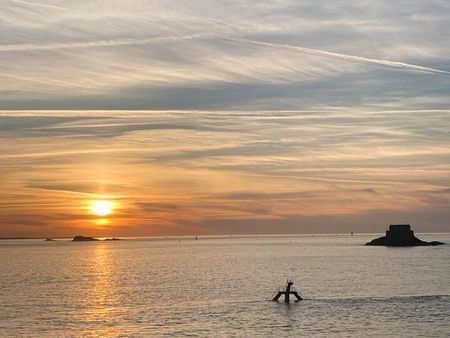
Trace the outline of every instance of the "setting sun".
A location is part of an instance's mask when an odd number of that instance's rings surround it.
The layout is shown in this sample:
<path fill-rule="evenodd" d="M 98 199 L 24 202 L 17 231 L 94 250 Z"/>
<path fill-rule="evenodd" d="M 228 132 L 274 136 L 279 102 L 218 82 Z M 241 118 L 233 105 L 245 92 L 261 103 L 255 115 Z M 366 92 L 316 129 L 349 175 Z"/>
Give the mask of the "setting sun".
<path fill-rule="evenodd" d="M 91 210 L 95 215 L 100 216 L 105 216 L 111 214 L 111 213 L 113 209 L 113 203 L 112 201 L 104 200 L 96 200 L 91 202 Z"/>

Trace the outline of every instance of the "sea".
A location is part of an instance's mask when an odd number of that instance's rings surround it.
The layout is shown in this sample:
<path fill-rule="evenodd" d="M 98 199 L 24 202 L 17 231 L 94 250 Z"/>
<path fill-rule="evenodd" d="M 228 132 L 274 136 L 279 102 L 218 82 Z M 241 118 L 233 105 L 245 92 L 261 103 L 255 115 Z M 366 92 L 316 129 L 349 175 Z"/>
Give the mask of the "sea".
<path fill-rule="evenodd" d="M 380 235 L 337 235 L 230 236 L 209 237 L 127 238 L 121 241 L 73 242 L 67 239 L 50 242 L 41 240 L 0 240 L 0 337 L 293 337 L 450 337 L 450 234 L 417 234 L 422 240 L 438 240 L 448 243 L 442 246 L 401 248 L 364 246 L 366 242 Z M 305 300 L 288 304 L 270 301 L 274 295 L 291 278 Z"/>

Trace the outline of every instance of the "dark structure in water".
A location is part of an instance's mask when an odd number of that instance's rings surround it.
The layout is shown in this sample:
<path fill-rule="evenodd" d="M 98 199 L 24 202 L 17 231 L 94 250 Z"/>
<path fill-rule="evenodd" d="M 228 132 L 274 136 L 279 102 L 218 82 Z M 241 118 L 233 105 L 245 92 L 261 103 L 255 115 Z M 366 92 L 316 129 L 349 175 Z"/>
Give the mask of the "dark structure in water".
<path fill-rule="evenodd" d="M 99 239 L 92 237 L 81 236 L 77 235 L 79 236 L 75 236 L 72 241 L 78 242 L 81 241 L 99 241 Z M 116 237 L 112 238 L 107 238 L 102 241 L 115 241 L 122 240 L 119 238 L 115 238 Z"/>
<path fill-rule="evenodd" d="M 98 241 L 98 239 L 91 237 L 89 237 L 77 235 L 77 236 L 74 237 L 72 241 Z"/>
<path fill-rule="evenodd" d="M 445 244 L 437 241 L 427 242 L 423 241 L 415 237 L 414 233 L 411 229 L 410 224 L 391 224 L 388 231 L 386 231 L 386 236 L 375 239 L 370 242 L 366 243 L 366 245 L 391 246 L 432 246 Z"/>
<path fill-rule="evenodd" d="M 294 285 L 293 284 L 292 280 L 288 279 L 286 285 L 286 289 L 280 290 L 275 296 L 272 300 L 274 301 L 278 301 L 278 300 L 282 295 L 286 296 L 284 298 L 284 302 L 287 304 L 291 303 L 290 302 L 290 296 L 291 294 L 295 296 L 297 301 L 303 300 L 303 299 L 295 289 L 292 285 Z"/>

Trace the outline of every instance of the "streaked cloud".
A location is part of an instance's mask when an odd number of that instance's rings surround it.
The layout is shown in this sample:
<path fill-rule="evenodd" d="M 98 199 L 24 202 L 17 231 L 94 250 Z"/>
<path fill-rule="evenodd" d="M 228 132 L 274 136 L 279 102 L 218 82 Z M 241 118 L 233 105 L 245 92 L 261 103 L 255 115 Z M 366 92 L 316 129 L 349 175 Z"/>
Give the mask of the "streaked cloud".
<path fill-rule="evenodd" d="M 285 44 L 281 44 L 271 43 L 249 40 L 244 40 L 230 39 L 233 41 L 244 43 L 273 47 L 278 49 L 283 48 L 293 49 L 303 53 L 325 56 L 337 58 L 346 60 L 351 61 L 367 63 L 402 69 L 406 70 L 410 70 L 422 72 L 434 73 L 446 75 L 450 75 L 450 72 L 437 69 L 429 67 L 425 67 L 417 65 L 402 62 L 378 59 L 374 59 L 355 55 L 351 55 L 320 50 Z"/>
<path fill-rule="evenodd" d="M 371 106 L 386 103 L 385 96 L 394 92 L 398 98 L 433 98 L 436 106 L 445 101 L 449 83 L 448 68 L 450 53 L 445 32 L 450 31 L 448 4 L 436 1 L 426 4 L 421 1 L 375 2 L 347 0 L 336 3 L 292 0 L 256 3 L 240 0 L 225 3 L 208 0 L 186 3 L 173 0 L 164 2 L 136 0 L 111 3 L 103 0 L 91 1 L 28 1 L 20 0 L 0 3 L 0 82 L 0 109 L 244 109 L 248 110 L 271 109 L 323 109 L 322 99 L 328 100 L 327 107 Z M 399 99 L 390 104 L 408 110 L 417 108 Z M 424 84 L 412 91 L 411 82 Z M 311 100 L 311 92 L 325 94 Z M 380 88 L 384 89 L 382 93 L 371 94 Z"/>
<path fill-rule="evenodd" d="M 248 232 L 296 232 L 382 230 L 385 222 L 411 222 L 418 231 L 448 231 L 450 80 L 450 5 L 444 1 L 317 1 L 273 0 L 260 2 L 200 0 L 196 1 L 92 0 L 13 0 L 0 3 L 0 235 L 18 233 L 72 234 L 81 228 L 100 234 L 139 235 Z M 114 199 L 120 206 L 112 219 L 101 228 L 86 211 L 87 201 L 98 196 Z"/>
<path fill-rule="evenodd" d="M 62 49 L 79 49 L 97 47 L 113 47 L 120 46 L 143 45 L 158 42 L 165 42 L 169 43 L 181 40 L 200 38 L 204 36 L 200 35 L 191 35 L 193 36 L 169 37 L 157 37 L 145 39 L 125 39 L 107 40 L 87 41 L 83 42 L 63 43 L 37 44 L 18 44 L 0 45 L 0 52 L 14 52 L 37 51 L 52 51 Z"/>
<path fill-rule="evenodd" d="M 448 124 L 450 116 L 449 111 L 377 111 L 352 111 L 190 112 L 185 111 L 157 112 L 130 111 L 114 112 L 2 112 L 0 123 L 8 121 L 9 128 L 1 130 L 0 167 L 3 191 L 0 206 L 4 232 L 11 227 L 20 232 L 18 225 L 22 221 L 27 232 L 32 230 L 27 226 L 30 219 L 47 221 L 34 225 L 34 233 L 50 232 L 70 235 L 79 227 L 95 233 L 137 234 L 156 235 L 160 234 L 227 233 L 242 226 L 242 232 L 253 231 L 253 226 L 245 227 L 244 222 L 260 222 L 260 232 L 276 232 L 276 223 L 283 232 L 347 231 L 349 226 L 355 229 L 380 231 L 387 214 L 398 220 L 416 223 L 433 213 L 447 215 L 449 176 Z M 97 196 L 105 196 L 116 201 L 121 206 L 106 227 L 99 228 L 86 210 L 86 203 Z M 419 231 L 446 230 L 446 219 L 440 216 L 424 224 L 414 225 Z M 337 223 L 336 228 L 329 228 L 333 218 Z M 429 122 L 423 124 L 425 114 Z"/>

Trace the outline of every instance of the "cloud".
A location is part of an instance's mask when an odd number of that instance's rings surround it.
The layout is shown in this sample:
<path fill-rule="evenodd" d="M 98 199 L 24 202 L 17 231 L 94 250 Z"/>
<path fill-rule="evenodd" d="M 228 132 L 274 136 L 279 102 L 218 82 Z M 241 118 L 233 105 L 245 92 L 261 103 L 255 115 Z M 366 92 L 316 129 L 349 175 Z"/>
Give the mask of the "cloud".
<path fill-rule="evenodd" d="M 299 46 L 295 46 L 286 44 L 280 44 L 264 42 L 260 41 L 239 39 L 228 39 L 231 41 L 239 42 L 247 44 L 251 44 L 270 47 L 275 48 L 284 48 L 296 50 L 300 52 L 309 54 L 325 56 L 342 59 L 350 61 L 366 63 L 380 65 L 395 68 L 406 70 L 410 70 L 429 73 L 433 73 L 446 75 L 450 75 L 450 72 L 442 70 L 402 62 L 369 58 L 355 55 L 350 55 L 326 51 L 303 47 Z"/>
<path fill-rule="evenodd" d="M 339 228 L 347 231 L 346 222 L 374 221 L 365 230 L 375 229 L 378 223 L 398 217 L 421 221 L 433 214 L 432 230 L 448 227 L 443 211 L 449 179 L 449 70 L 450 49 L 445 32 L 450 31 L 447 2 L 404 0 L 318 2 L 289 0 L 252 3 L 247 0 L 224 1 L 200 0 L 194 2 L 130 0 L 111 3 L 105 0 L 41 1 L 16 0 L 0 2 L 0 110 L 0 181 L 0 216 L 3 224 L 24 225 L 34 218 L 49 221 L 41 228 L 60 233 L 94 226 L 83 206 L 92 193 L 112 194 L 123 204 L 112 222 L 123 233 L 141 234 L 205 232 L 222 232 L 221 226 L 256 232 L 259 223 L 264 231 L 310 231 Z M 10 231 L 0 224 L 0 232 Z"/>
<path fill-rule="evenodd" d="M 22 0 L 10 0 L 13 2 L 20 4 L 24 4 L 28 6 L 35 6 L 45 8 L 45 9 L 60 10 L 66 11 L 69 10 L 68 8 L 44 3 L 34 2 Z"/>
<path fill-rule="evenodd" d="M 164 3 L 135 0 L 111 6 L 104 1 L 89 1 L 48 3 L 24 1 L 4 2 L 0 5 L 1 12 L 0 31 L 3 41 L 0 50 L 1 74 L 0 109 L 262 109 L 317 109 L 325 100 L 342 107 L 388 104 L 405 109 L 428 109 L 444 103 L 432 103 L 433 107 L 420 103 L 415 107 L 412 99 L 433 97 L 436 102 L 445 100 L 448 89 L 448 69 L 449 47 L 442 33 L 450 28 L 445 3 L 436 2 L 424 4 L 419 1 L 393 3 L 386 1 L 362 4 L 357 1 L 343 1 L 333 5 L 307 1 L 288 1 L 252 4 L 247 1 L 234 1 L 228 5 L 207 0 L 175 5 L 170 1 Z M 396 69 L 406 71 L 410 76 L 404 76 Z M 411 89 L 411 81 L 420 84 Z M 409 99 L 402 105 L 405 96 Z"/>
<path fill-rule="evenodd" d="M 155 37 L 140 39 L 131 38 L 125 39 L 120 39 L 89 41 L 65 43 L 35 44 L 0 45 L 0 52 L 49 51 L 63 49 L 77 49 L 99 47 L 113 47 L 120 46 L 143 45 L 158 42 L 172 43 L 181 40 L 213 38 L 222 39 L 218 36 L 201 34 L 186 36 L 160 37 Z M 304 47 L 285 44 L 279 44 L 253 40 L 232 38 L 225 38 L 226 41 L 229 41 L 266 47 L 290 49 L 303 53 L 342 59 L 349 61 L 373 64 L 395 68 L 423 72 L 450 75 L 450 72 L 433 68 L 416 65 L 402 62 L 387 60 L 369 58 L 355 55 L 350 55 Z"/>
<path fill-rule="evenodd" d="M 91 224 L 82 207 L 98 194 L 105 194 L 119 200 L 122 205 L 116 215 L 115 224 L 133 228 L 133 233 L 154 234 L 153 224 L 168 226 L 167 233 L 185 233 L 191 227 L 205 232 L 204 223 L 233 224 L 230 228 L 243 226 L 245 218 L 256 225 L 261 220 L 262 231 L 275 231 L 276 224 L 293 224 L 285 229 L 316 231 L 308 222 L 313 221 L 321 229 L 329 229 L 326 223 L 333 219 L 361 219 L 368 215 L 376 216 L 388 212 L 406 215 L 417 209 L 429 214 L 446 206 L 445 186 L 450 184 L 448 172 L 448 133 L 444 132 L 450 116 L 447 111 L 377 111 L 333 111 L 199 112 L 176 111 L 162 112 L 75 112 L 3 112 L 0 120 L 10 126 L 0 130 L 0 137 L 9 141 L 1 143 L 1 172 L 3 191 L 2 220 L 18 223 L 22 214 L 24 225 L 31 219 L 27 215 L 48 216 L 49 225 L 59 223 L 71 229 L 76 225 Z M 4 211 L 15 209 L 15 217 Z M 423 115 L 430 119 L 428 124 L 423 123 Z M 441 229 L 441 223 L 436 221 L 436 229 Z M 242 231 L 253 231 L 253 225 Z M 295 220 L 303 225 L 295 227 Z M 219 231 L 212 226 L 210 232 Z"/>
<path fill-rule="evenodd" d="M 165 37 L 153 37 L 142 39 L 131 38 L 123 39 L 100 40 L 94 41 L 73 42 L 67 43 L 32 44 L 18 44 L 0 45 L 0 52 L 15 52 L 38 51 L 51 51 L 63 49 L 77 49 L 101 47 L 110 47 L 123 46 L 142 45 L 160 42 L 173 43 L 182 40 L 196 39 L 208 37 L 209 36 L 199 34 L 197 35 Z"/>

